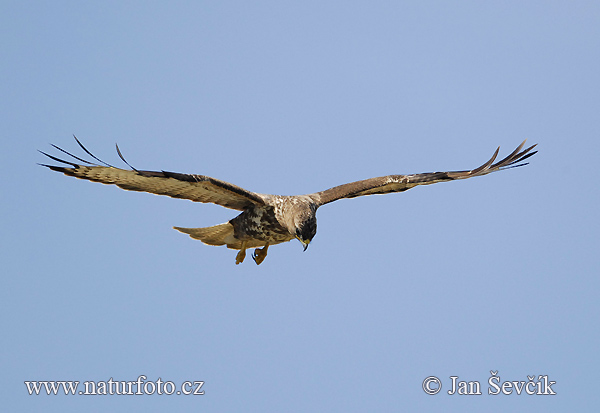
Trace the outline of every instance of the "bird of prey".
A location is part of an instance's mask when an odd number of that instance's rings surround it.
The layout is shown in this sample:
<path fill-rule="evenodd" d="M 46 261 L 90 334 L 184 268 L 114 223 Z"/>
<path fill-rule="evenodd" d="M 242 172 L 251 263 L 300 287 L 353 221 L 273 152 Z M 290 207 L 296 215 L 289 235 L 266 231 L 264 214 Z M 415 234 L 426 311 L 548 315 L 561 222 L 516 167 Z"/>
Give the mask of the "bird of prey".
<path fill-rule="evenodd" d="M 117 154 L 130 169 L 120 169 L 106 163 L 95 156 L 75 137 L 80 147 L 99 164 L 82 159 L 56 146 L 51 146 L 83 164 L 76 163 L 41 152 L 53 160 L 69 166 L 41 165 L 69 176 L 107 184 L 114 184 L 125 190 L 146 192 L 205 203 L 211 203 L 243 212 L 226 223 L 210 227 L 200 228 L 173 228 L 207 244 L 216 246 L 225 245 L 231 249 L 239 250 L 236 256 L 236 264 L 243 263 L 247 249 L 255 248 L 252 258 L 260 265 L 266 257 L 269 246 L 297 239 L 303 244 L 305 251 L 315 235 L 317 228 L 316 212 L 319 207 L 339 199 L 406 191 L 416 186 L 481 176 L 504 169 L 527 165 L 523 161 L 536 153 L 531 151 L 536 145 L 523 149 L 525 140 L 507 157 L 494 163 L 500 148 L 496 149 L 491 159 L 475 169 L 462 171 L 434 172 L 405 175 L 388 175 L 345 184 L 311 194 L 295 196 L 284 196 L 255 193 L 221 180 L 202 175 L 186 174 L 163 171 L 146 171 L 133 168 L 125 159 L 116 145 Z"/>

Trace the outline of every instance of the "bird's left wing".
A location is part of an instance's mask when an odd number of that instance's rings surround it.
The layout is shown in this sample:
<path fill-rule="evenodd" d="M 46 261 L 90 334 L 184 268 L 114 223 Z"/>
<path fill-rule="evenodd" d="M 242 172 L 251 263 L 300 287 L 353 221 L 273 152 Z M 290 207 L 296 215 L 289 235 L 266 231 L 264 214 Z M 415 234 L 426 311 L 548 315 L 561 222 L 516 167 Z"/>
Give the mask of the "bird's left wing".
<path fill-rule="evenodd" d="M 70 167 L 41 164 L 51 169 L 75 177 L 105 184 L 114 184 L 125 190 L 139 191 L 178 198 L 187 199 L 195 202 L 212 203 L 236 210 L 243 210 L 253 204 L 262 206 L 265 202 L 261 195 L 244 189 L 233 184 L 203 175 L 184 174 L 164 171 L 143 171 L 133 168 L 123 157 L 117 145 L 117 152 L 121 158 L 132 170 L 127 170 L 114 167 L 102 161 L 90 152 L 75 138 L 77 142 L 87 154 L 104 165 L 99 165 L 85 160 L 69 153 L 55 145 L 51 146 L 87 165 L 78 164 L 58 158 L 40 151 L 41 153 L 58 162 L 69 165 Z"/>
<path fill-rule="evenodd" d="M 496 171 L 526 165 L 521 162 L 538 152 L 530 152 L 537 145 L 534 145 L 522 151 L 525 140 L 510 155 L 496 163 L 493 163 L 497 156 L 500 148 L 497 149 L 491 159 L 479 167 L 472 170 L 464 171 L 435 172 L 406 175 L 391 175 L 358 181 L 338 186 L 310 195 L 319 206 L 344 198 L 350 198 L 367 195 L 382 194 L 405 191 L 419 185 L 427 185 L 435 183 L 468 178 L 485 175 Z"/>

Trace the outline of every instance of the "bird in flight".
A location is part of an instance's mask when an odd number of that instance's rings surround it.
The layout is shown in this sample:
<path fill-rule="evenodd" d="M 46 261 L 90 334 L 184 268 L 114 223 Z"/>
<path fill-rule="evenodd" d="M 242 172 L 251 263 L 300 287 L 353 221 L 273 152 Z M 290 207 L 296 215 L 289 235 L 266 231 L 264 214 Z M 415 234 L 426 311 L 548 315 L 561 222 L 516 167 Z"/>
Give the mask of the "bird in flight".
<path fill-rule="evenodd" d="M 369 195 L 402 192 L 419 185 L 425 185 L 480 176 L 501 170 L 527 165 L 522 162 L 536 153 L 531 151 L 536 145 L 523 149 L 525 140 L 507 157 L 494 163 L 500 148 L 496 149 L 490 160 L 472 170 L 382 176 L 340 185 L 323 191 L 305 195 L 285 196 L 255 193 L 221 180 L 202 175 L 177 173 L 165 171 L 144 171 L 133 168 L 125 159 L 116 145 L 116 149 L 120 159 L 131 169 L 121 169 L 105 163 L 94 155 L 75 137 L 77 143 L 96 163 L 82 159 L 55 145 L 51 146 L 83 164 L 76 163 L 40 152 L 55 161 L 69 166 L 41 165 L 69 176 L 107 184 L 113 184 L 125 190 L 146 192 L 205 203 L 211 203 L 243 212 L 226 223 L 204 228 L 194 228 L 172 227 L 208 245 L 220 246 L 225 245 L 231 249 L 239 250 L 236 256 L 236 265 L 244 261 L 247 249 L 255 248 L 252 257 L 258 266 L 266 257 L 269 246 L 298 239 L 306 249 L 316 233 L 317 227 L 316 212 L 319 207 L 340 199 Z"/>

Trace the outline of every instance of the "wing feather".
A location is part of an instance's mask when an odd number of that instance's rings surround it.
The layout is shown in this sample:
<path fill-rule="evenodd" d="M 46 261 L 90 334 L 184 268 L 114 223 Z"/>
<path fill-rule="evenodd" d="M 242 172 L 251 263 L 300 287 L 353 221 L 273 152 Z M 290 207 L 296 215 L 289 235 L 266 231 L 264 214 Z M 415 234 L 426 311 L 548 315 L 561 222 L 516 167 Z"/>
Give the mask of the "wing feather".
<path fill-rule="evenodd" d="M 319 206 L 344 198 L 350 198 L 367 195 L 382 194 L 405 191 L 419 185 L 427 185 L 435 183 L 481 176 L 504 169 L 526 165 L 528 163 L 520 163 L 536 153 L 531 151 L 536 145 L 531 146 L 522 151 L 526 139 L 508 156 L 494 164 L 500 148 L 498 148 L 489 160 L 477 168 L 466 171 L 433 172 L 407 175 L 391 175 L 358 181 L 338 186 L 310 195 Z"/>
<path fill-rule="evenodd" d="M 53 170 L 71 176 L 105 184 L 113 184 L 126 190 L 146 192 L 178 198 L 187 199 L 195 202 L 212 203 L 228 208 L 242 210 L 253 204 L 262 205 L 266 203 L 261 195 L 244 189 L 230 183 L 203 175 L 186 174 L 163 171 L 144 171 L 135 169 L 125 160 L 117 145 L 117 151 L 120 157 L 132 170 L 127 170 L 114 167 L 104 162 L 92 154 L 75 138 L 83 150 L 94 159 L 104 165 L 98 165 L 80 158 L 54 145 L 57 149 L 79 161 L 88 165 L 81 165 L 41 152 L 53 160 L 70 166 L 71 167 L 41 164 Z"/>

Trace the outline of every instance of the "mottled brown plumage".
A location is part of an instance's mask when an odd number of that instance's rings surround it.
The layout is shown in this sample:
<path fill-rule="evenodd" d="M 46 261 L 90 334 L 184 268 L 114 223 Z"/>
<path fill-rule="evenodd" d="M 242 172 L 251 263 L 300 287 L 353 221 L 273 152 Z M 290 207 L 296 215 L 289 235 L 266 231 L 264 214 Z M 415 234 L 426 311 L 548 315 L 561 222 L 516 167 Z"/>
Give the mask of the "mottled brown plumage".
<path fill-rule="evenodd" d="M 114 167 L 102 161 L 90 152 L 75 138 L 80 147 L 101 165 L 80 158 L 56 146 L 52 146 L 86 165 L 70 162 L 42 152 L 51 159 L 71 166 L 42 165 L 53 170 L 82 179 L 108 184 L 114 184 L 126 190 L 140 191 L 177 198 L 188 199 L 195 202 L 212 203 L 244 212 L 228 222 L 208 228 L 174 228 L 209 245 L 225 245 L 229 248 L 240 250 L 236 258 L 236 265 L 244 260 L 246 248 L 257 248 L 252 256 L 258 265 L 265 259 L 269 246 L 289 241 L 295 238 L 302 242 L 305 250 L 316 233 L 316 211 L 321 206 L 339 199 L 404 191 L 419 185 L 424 185 L 485 175 L 499 170 L 526 165 L 523 161 L 536 153 L 531 151 L 536 145 L 523 150 L 525 140 L 507 157 L 495 163 L 499 147 L 488 162 L 473 170 L 446 172 L 436 172 L 407 175 L 389 175 L 345 184 L 312 194 L 296 196 L 283 196 L 254 193 L 224 181 L 201 175 L 185 174 L 162 171 L 144 171 L 133 168 L 123 157 L 117 145 L 118 156 L 132 169 L 127 170 Z"/>

